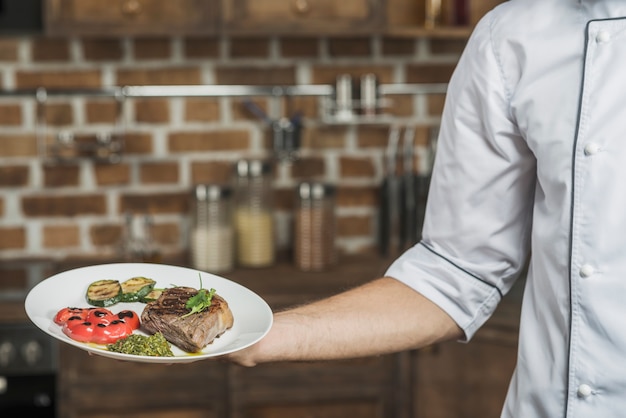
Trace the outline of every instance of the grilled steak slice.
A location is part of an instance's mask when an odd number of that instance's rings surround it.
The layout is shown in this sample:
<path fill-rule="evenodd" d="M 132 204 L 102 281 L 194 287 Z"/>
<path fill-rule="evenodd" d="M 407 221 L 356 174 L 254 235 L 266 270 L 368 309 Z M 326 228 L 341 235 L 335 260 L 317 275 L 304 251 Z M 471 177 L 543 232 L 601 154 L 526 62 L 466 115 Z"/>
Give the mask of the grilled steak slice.
<path fill-rule="evenodd" d="M 201 350 L 233 325 L 234 319 L 227 302 L 217 294 L 213 295 L 210 308 L 181 318 L 190 311 L 185 305 L 189 298 L 197 294 L 199 290 L 189 287 L 175 287 L 164 290 L 157 300 L 147 303 L 141 315 L 142 326 L 145 330 L 151 333 L 161 332 L 168 341 L 187 352 L 197 352 Z"/>

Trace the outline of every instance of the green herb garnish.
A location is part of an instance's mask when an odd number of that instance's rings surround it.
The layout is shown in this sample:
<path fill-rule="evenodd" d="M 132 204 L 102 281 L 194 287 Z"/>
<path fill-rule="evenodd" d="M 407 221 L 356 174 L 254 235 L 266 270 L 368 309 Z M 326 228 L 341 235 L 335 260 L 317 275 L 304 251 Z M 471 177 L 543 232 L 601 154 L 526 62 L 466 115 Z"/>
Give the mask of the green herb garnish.
<path fill-rule="evenodd" d="M 138 355 L 164 357 L 172 357 L 173 353 L 171 350 L 171 346 L 161 333 L 156 333 L 150 336 L 146 336 L 138 334 L 132 334 L 112 344 L 108 344 L 106 348 L 110 351 L 127 354 Z"/>
<path fill-rule="evenodd" d="M 180 317 L 184 318 L 193 314 L 201 312 L 209 308 L 210 307 L 212 298 L 216 291 L 216 290 L 212 288 L 209 290 L 202 288 L 202 279 L 199 273 L 200 284 L 200 288 L 197 294 L 189 298 L 186 304 L 186 308 L 191 310 L 186 314 Z"/>

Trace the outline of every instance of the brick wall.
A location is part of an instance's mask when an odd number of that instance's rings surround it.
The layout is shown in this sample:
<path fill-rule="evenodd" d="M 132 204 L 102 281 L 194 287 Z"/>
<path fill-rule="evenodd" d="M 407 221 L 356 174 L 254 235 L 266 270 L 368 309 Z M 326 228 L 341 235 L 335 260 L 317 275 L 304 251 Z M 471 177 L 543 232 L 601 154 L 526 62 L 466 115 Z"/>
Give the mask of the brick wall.
<path fill-rule="evenodd" d="M 113 255 L 121 233 L 124 212 L 149 213 L 155 218 L 154 240 L 165 254 L 181 254 L 187 249 L 188 197 L 192 184 L 203 182 L 224 182 L 230 178 L 233 162 L 240 158 L 268 156 L 267 126 L 247 111 L 239 98 L 176 98 L 127 99 L 120 108 L 114 99 L 81 96 L 49 97 L 45 107 L 47 134 L 70 132 L 77 137 L 118 130 L 125 134 L 125 149 L 121 163 L 105 164 L 83 159 L 61 165 L 43 162 L 37 142 L 37 105 L 34 97 L 0 97 L 0 260 L 19 257 L 68 258 Z M 0 88 L 4 90 L 40 88 L 96 88 L 129 85 L 238 84 L 252 85 L 332 84 L 338 74 L 376 72 L 381 83 L 447 82 L 462 49 L 464 40 L 361 38 L 295 38 L 49 39 L 42 37 L 0 37 Z M 288 248 L 293 187 L 301 180 L 322 180 L 337 184 L 338 246 L 345 253 L 368 253 L 376 250 L 378 190 L 383 174 L 383 157 L 389 126 L 324 124 L 321 120 L 318 97 L 253 97 L 253 101 L 274 118 L 299 110 L 304 114 L 303 146 L 298 161 L 277 163 L 275 185 L 280 248 Z M 437 125 L 444 96 L 394 95 L 388 111 L 400 122 L 417 126 L 416 153 L 420 153 L 432 127 Z"/>

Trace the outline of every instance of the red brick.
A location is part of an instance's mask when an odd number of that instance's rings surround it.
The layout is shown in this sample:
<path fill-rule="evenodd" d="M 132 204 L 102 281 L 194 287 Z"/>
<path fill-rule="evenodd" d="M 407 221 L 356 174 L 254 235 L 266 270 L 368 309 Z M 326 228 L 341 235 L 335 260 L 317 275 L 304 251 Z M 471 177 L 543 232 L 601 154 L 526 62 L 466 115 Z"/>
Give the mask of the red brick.
<path fill-rule="evenodd" d="M 414 114 L 414 96 L 410 95 L 394 95 L 389 97 L 388 98 L 389 102 L 389 106 L 382 109 L 383 113 L 398 117 L 408 117 Z"/>
<path fill-rule="evenodd" d="M 179 132 L 171 133 L 168 138 L 168 149 L 172 152 L 214 151 L 244 150 L 249 148 L 250 142 L 249 132 L 240 130 L 225 131 L 222 130 L 218 131 L 186 132 Z"/>
<path fill-rule="evenodd" d="M 37 140 L 34 135 L 26 134 L 0 134 L 0 156 L 5 157 L 21 157 L 36 156 L 38 155 Z"/>
<path fill-rule="evenodd" d="M 16 88 L 20 89 L 37 88 L 41 87 L 53 89 L 54 88 L 99 88 L 102 86 L 100 70 L 42 70 L 40 71 L 17 71 L 15 76 L 16 84 Z"/>
<path fill-rule="evenodd" d="M 16 62 L 18 59 L 18 48 L 19 38 L 0 38 L 0 62 Z"/>
<path fill-rule="evenodd" d="M 97 164 L 93 165 L 94 173 L 97 185 L 103 186 L 118 185 L 126 185 L 130 183 L 130 166 L 127 164 L 121 163 L 119 164 Z"/>
<path fill-rule="evenodd" d="M 0 227 L 0 250 L 18 249 L 22 249 L 26 247 L 26 232 L 24 228 L 20 226 L 12 227 L 9 226 L 5 227 Z"/>
<path fill-rule="evenodd" d="M 331 57 L 368 57 L 372 54 L 370 38 L 334 38 L 328 40 L 328 52 Z"/>
<path fill-rule="evenodd" d="M 341 156 L 339 161 L 340 167 L 340 178 L 351 177 L 367 177 L 372 178 L 375 174 L 375 168 L 373 162 L 370 158 L 366 157 L 362 158 Z"/>
<path fill-rule="evenodd" d="M 359 148 L 385 148 L 388 142 L 390 127 L 382 126 L 373 126 L 366 128 L 359 128 L 358 133 L 357 140 Z"/>
<path fill-rule="evenodd" d="M 122 228 L 120 224 L 103 224 L 101 225 L 94 225 L 89 228 L 89 233 L 90 239 L 93 245 L 98 246 L 110 246 L 114 245 L 118 243 L 122 237 Z"/>
<path fill-rule="evenodd" d="M 416 39 L 412 38 L 407 39 L 405 38 L 383 38 L 382 43 L 382 54 L 386 56 L 413 56 L 416 52 Z"/>
<path fill-rule="evenodd" d="M 179 166 L 177 162 L 152 162 L 150 163 L 144 163 L 140 165 L 140 178 L 142 183 L 147 184 L 160 184 L 177 183 L 179 179 Z"/>
<path fill-rule="evenodd" d="M 337 218 L 337 237 L 348 237 L 369 236 L 374 233 L 373 220 L 371 216 L 358 216 L 342 216 Z"/>
<path fill-rule="evenodd" d="M 169 112 L 169 101 L 164 99 L 147 99 L 143 100 L 134 100 L 135 108 L 135 118 L 137 122 L 144 123 L 168 123 L 170 119 Z"/>
<path fill-rule="evenodd" d="M 120 61 L 123 57 L 123 52 L 121 40 L 117 39 L 96 39 L 82 38 L 81 41 L 82 51 L 84 59 L 90 61 Z"/>
<path fill-rule="evenodd" d="M 65 126 L 73 124 L 73 111 L 71 105 L 68 103 L 48 103 L 45 107 L 45 120 L 48 125 L 57 126 Z"/>
<path fill-rule="evenodd" d="M 321 158 L 303 158 L 299 159 L 296 163 L 291 166 L 291 176 L 295 179 L 303 179 L 322 178 L 326 173 L 326 168 L 324 159 L 320 157 Z"/>
<path fill-rule="evenodd" d="M 415 127 L 415 137 L 414 142 L 416 146 L 428 146 L 431 136 L 431 127 L 422 125 Z"/>
<path fill-rule="evenodd" d="M 336 203 L 338 207 L 368 207 L 377 206 L 379 201 L 379 192 L 377 187 L 371 187 L 365 186 L 361 187 L 357 186 L 340 186 L 337 190 Z"/>
<path fill-rule="evenodd" d="M 155 214 L 168 213 L 173 213 L 184 214 L 188 213 L 189 207 L 189 193 L 179 193 L 133 193 L 125 194 L 120 197 L 120 212 L 145 213 Z"/>
<path fill-rule="evenodd" d="M 44 186 L 53 188 L 56 187 L 78 186 L 80 181 L 79 174 L 80 176 L 80 167 L 77 165 L 67 165 L 62 165 L 44 166 L 43 170 L 44 172 Z"/>
<path fill-rule="evenodd" d="M 20 105 L 16 104 L 0 104 L 0 126 L 19 126 L 22 122 L 22 110 Z"/>
<path fill-rule="evenodd" d="M 107 208 L 106 200 L 105 196 L 97 194 L 81 195 L 56 195 L 28 196 L 22 198 L 22 210 L 25 216 L 30 217 L 73 217 L 79 215 L 105 215 Z"/>
<path fill-rule="evenodd" d="M 59 38 L 45 38 L 40 37 L 36 38 L 33 38 L 31 45 L 32 45 L 32 57 L 34 61 L 46 62 L 57 61 L 69 61 L 70 57 L 70 49 L 68 40 Z"/>
<path fill-rule="evenodd" d="M 153 241 L 159 244 L 166 245 L 172 245 L 179 244 L 180 238 L 182 235 L 179 224 L 173 223 L 164 223 L 162 224 L 158 223 L 153 225 L 152 234 Z"/>
<path fill-rule="evenodd" d="M 319 38 L 284 38 L 280 40 L 280 53 L 283 57 L 292 58 L 313 58 L 319 55 Z"/>
<path fill-rule="evenodd" d="M 430 50 L 433 55 L 451 54 L 460 56 L 464 49 L 466 44 L 466 39 L 430 39 Z"/>
<path fill-rule="evenodd" d="M 58 248 L 75 247 L 80 244 L 79 229 L 77 225 L 46 225 L 43 229 L 43 246 L 46 248 Z"/>
<path fill-rule="evenodd" d="M 22 165 L 4 165 L 0 167 L 0 187 L 23 187 L 27 185 L 29 181 L 30 175 L 30 171 L 28 166 Z"/>
<path fill-rule="evenodd" d="M 186 67 L 174 67 L 172 68 L 148 69 L 119 69 L 117 72 L 117 85 L 192 85 L 201 84 L 201 73 L 200 68 Z"/>
<path fill-rule="evenodd" d="M 262 38 L 258 38 L 231 38 L 230 43 L 230 56 L 233 58 L 267 58 L 269 54 L 269 40 Z"/>
<path fill-rule="evenodd" d="M 105 123 L 112 124 L 117 122 L 119 118 L 120 106 L 118 103 L 113 100 L 88 100 L 85 105 L 86 123 L 94 124 Z"/>
<path fill-rule="evenodd" d="M 433 63 L 426 63 L 424 64 L 412 64 L 407 66 L 406 75 L 406 79 L 407 83 L 448 83 L 456 65 L 456 63 L 445 64 Z"/>
<path fill-rule="evenodd" d="M 445 94 L 440 94 L 438 95 L 432 95 L 428 97 L 428 114 L 435 116 L 440 116 L 443 111 L 445 100 Z"/>
<path fill-rule="evenodd" d="M 132 132 L 128 132 L 124 134 L 124 154 L 151 154 L 153 151 L 153 145 L 152 138 L 151 134 L 147 133 Z"/>
<path fill-rule="evenodd" d="M 208 98 L 193 98 L 185 100 L 185 121 L 202 122 L 217 121 L 220 117 L 220 105 L 218 99 Z"/>
<path fill-rule="evenodd" d="M 169 38 L 145 38 L 141 39 L 135 39 L 133 43 L 134 59 L 140 60 L 163 59 L 169 58 L 171 55 L 171 43 Z"/>
<path fill-rule="evenodd" d="M 291 85 L 295 84 L 295 68 L 292 66 L 257 66 L 247 65 L 242 67 L 224 66 L 217 67 L 215 71 L 217 84 L 232 85 L 259 85 L 263 86 L 286 85 Z"/>
<path fill-rule="evenodd" d="M 219 184 L 224 184 L 228 183 L 232 180 L 234 169 L 234 161 L 193 161 L 191 164 L 191 181 L 195 184 L 208 184 L 212 183 Z"/>
<path fill-rule="evenodd" d="M 347 128 L 340 126 L 319 126 L 317 127 L 304 130 L 302 136 L 302 147 L 308 149 L 320 150 L 329 149 L 340 149 L 345 147 L 346 143 L 346 136 Z"/>
<path fill-rule="evenodd" d="M 220 45 L 218 40 L 214 38 L 189 38 L 184 40 L 184 53 L 186 58 L 215 58 L 219 57 L 220 51 Z"/>

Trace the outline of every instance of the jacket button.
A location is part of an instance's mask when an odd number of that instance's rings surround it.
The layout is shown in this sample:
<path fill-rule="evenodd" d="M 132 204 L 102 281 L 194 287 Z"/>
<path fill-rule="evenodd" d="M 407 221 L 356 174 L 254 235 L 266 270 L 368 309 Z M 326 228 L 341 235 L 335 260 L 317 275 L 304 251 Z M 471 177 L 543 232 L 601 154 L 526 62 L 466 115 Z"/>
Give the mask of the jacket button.
<path fill-rule="evenodd" d="M 577 393 L 580 398 L 586 398 L 592 394 L 593 392 L 592 388 L 588 385 L 586 384 L 582 384 L 577 388 Z"/>
<path fill-rule="evenodd" d="M 607 31 L 599 31 L 596 36 L 596 42 L 599 43 L 604 43 L 610 41 L 611 37 L 611 34 Z"/>
<path fill-rule="evenodd" d="M 593 266 L 588 264 L 583 264 L 585 265 L 582 265 L 579 271 L 580 276 L 584 278 L 587 278 L 594 274 L 595 270 Z"/>
<path fill-rule="evenodd" d="M 584 154 L 590 156 L 595 154 L 600 150 L 600 146 L 598 144 L 594 143 L 588 143 L 584 148 Z"/>

